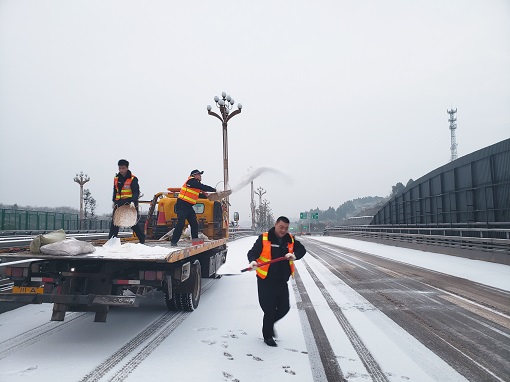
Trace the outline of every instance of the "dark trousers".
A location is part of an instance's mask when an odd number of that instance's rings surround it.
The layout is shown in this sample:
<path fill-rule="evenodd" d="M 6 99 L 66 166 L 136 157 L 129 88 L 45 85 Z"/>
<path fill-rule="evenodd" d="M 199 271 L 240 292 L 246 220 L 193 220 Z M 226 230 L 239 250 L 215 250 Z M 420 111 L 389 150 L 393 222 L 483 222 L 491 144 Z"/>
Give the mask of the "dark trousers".
<path fill-rule="evenodd" d="M 262 332 L 264 339 L 274 337 L 274 324 L 286 315 L 290 309 L 288 282 L 280 281 L 273 281 L 262 279 L 257 277 L 259 303 L 264 313 Z"/>
<path fill-rule="evenodd" d="M 178 219 L 172 236 L 171 243 L 177 243 L 181 236 L 186 220 L 187 220 L 190 226 L 192 239 L 198 238 L 198 224 L 195 211 L 192 205 L 185 202 L 176 204 L 176 212 Z"/>
<path fill-rule="evenodd" d="M 142 245 L 145 241 L 145 235 L 140 227 L 137 224 L 131 227 L 131 228 L 136 235 Z M 119 231 L 119 227 L 114 225 L 112 220 L 110 225 L 110 229 L 108 238 L 117 237 Z"/>

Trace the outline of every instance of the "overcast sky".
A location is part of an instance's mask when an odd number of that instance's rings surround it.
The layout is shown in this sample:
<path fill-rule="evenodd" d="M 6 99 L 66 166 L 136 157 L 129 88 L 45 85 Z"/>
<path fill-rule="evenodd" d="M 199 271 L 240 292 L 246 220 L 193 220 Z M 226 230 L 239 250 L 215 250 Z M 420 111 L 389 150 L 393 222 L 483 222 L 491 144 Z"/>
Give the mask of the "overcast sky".
<path fill-rule="evenodd" d="M 263 187 L 275 215 L 299 216 L 299 212 L 313 208 L 327 209 L 359 196 L 388 196 L 393 184 L 419 178 L 450 160 L 450 137 L 447 108 L 458 108 L 458 156 L 465 155 L 510 137 L 510 2 L 506 0 L 435 0 L 229 1 L 48 1 L 0 0 L 0 203 L 39 206 L 79 206 L 79 187 L 72 178 L 82 170 L 92 178 L 86 186 L 97 201 L 99 213 L 110 213 L 113 178 L 120 158 L 128 159 L 146 197 L 170 187 L 180 187 L 193 168 L 204 170 L 203 183 L 223 187 L 221 122 L 207 114 L 206 106 L 224 90 L 243 105 L 242 113 L 231 119 L 228 130 L 230 180 L 231 186 L 246 176 L 250 168 L 273 167 L 285 173 L 291 180 L 268 172 L 255 180 L 255 187 Z M 249 186 L 231 196 L 232 211 L 239 211 L 242 221 L 249 220 L 250 191 Z"/>

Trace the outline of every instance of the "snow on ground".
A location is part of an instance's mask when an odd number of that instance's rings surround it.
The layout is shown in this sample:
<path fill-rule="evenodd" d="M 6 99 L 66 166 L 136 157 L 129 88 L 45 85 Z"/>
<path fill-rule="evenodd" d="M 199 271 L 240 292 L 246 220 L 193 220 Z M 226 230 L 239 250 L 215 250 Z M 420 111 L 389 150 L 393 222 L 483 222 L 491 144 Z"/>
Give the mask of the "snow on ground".
<path fill-rule="evenodd" d="M 314 236 L 313 238 L 322 242 L 338 245 L 377 255 L 383 257 L 443 273 L 467 279 L 483 284 L 505 290 L 510 290 L 510 266 L 494 263 L 423 251 L 357 240 L 345 238 L 322 236 Z"/>
<path fill-rule="evenodd" d="M 145 350 L 144 360 L 136 366 L 135 354 L 141 351 L 141 347 L 119 360 L 102 381 L 113 380 L 115 373 L 126 365 L 134 368 L 125 381 L 157 380 L 250 382 L 255 381 L 274 382 L 279 381 L 309 382 L 321 372 L 309 361 L 314 359 L 314 349 L 307 347 L 305 334 L 307 326 L 296 306 L 296 296 L 291 292 L 291 311 L 276 326 L 278 348 L 270 348 L 263 343 L 261 335 L 262 312 L 258 304 L 255 273 L 245 272 L 239 275 L 223 277 L 215 282 L 204 292 L 197 311 L 185 315 L 184 320 L 156 348 Z M 68 313 L 66 320 L 70 325 L 62 327 L 58 323 L 50 322 L 51 304 L 31 305 L 0 315 L 0 382 L 51 381 L 58 375 L 61 381 L 80 381 L 88 373 L 135 337 L 143 328 L 161 318 L 166 312 L 162 295 L 158 292 L 150 295 L 142 306 L 136 309 L 114 308 L 109 312 L 107 323 L 93 323 L 93 314 Z M 391 381 L 466 381 L 457 372 L 336 277 L 312 256 L 305 256 L 304 260 L 319 278 Z M 348 239 L 326 237 L 314 238 L 326 244 L 337 244 L 384 256 L 399 256 L 396 260 L 414 263 L 426 268 L 471 279 L 491 286 L 497 279 L 500 285 L 508 287 L 510 267 L 449 256 L 380 245 Z M 344 373 L 350 382 L 369 380 L 367 373 L 353 348 L 303 264 L 298 261 L 296 266 L 315 307 Z M 41 330 L 41 326 L 59 328 L 55 332 L 9 354 L 2 352 L 11 339 L 37 326 Z M 250 237 L 229 243 L 227 265 L 230 269 L 241 270 L 247 266 L 246 254 L 256 237 Z M 157 343 L 154 336 L 148 343 Z"/>

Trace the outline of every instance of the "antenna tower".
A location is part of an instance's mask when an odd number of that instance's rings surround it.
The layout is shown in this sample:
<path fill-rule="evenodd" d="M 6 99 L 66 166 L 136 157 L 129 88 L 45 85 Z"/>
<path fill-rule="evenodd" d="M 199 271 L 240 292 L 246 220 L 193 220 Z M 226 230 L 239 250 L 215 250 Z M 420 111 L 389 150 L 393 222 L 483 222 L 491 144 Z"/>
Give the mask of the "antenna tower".
<path fill-rule="evenodd" d="M 452 109 L 448 110 L 447 111 L 447 112 L 450 116 L 448 121 L 450 122 L 449 128 L 451 132 L 451 161 L 453 161 L 458 158 L 457 157 L 457 150 L 456 133 L 455 131 L 457 127 L 456 118 L 457 109 L 454 110 Z"/>

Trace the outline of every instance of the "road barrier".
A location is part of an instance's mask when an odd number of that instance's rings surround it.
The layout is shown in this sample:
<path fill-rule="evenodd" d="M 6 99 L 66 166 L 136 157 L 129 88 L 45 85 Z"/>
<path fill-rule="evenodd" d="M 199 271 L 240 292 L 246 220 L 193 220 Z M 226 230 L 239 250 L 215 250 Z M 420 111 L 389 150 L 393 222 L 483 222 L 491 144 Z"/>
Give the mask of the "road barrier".
<path fill-rule="evenodd" d="M 80 221 L 79 215 L 77 214 L 54 212 L 11 209 L 0 209 L 0 231 L 49 231 L 63 229 L 66 231 L 79 230 L 109 230 L 111 219 L 95 219 L 87 218 Z"/>
<path fill-rule="evenodd" d="M 386 244 L 443 253 L 506 264 L 510 264 L 510 229 L 457 228 L 435 227 L 414 227 L 360 226 L 331 227 L 324 231 L 324 236 L 332 236 L 353 237 Z M 441 251 L 433 249 L 440 247 L 447 249 Z"/>

